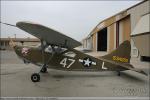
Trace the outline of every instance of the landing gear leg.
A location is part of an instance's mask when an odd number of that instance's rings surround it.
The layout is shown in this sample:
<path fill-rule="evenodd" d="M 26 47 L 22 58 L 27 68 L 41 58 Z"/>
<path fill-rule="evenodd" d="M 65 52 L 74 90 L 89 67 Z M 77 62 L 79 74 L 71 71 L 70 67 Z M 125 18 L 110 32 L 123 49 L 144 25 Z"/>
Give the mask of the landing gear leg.
<path fill-rule="evenodd" d="M 40 72 L 45 73 L 47 70 L 46 64 L 44 64 L 42 67 L 39 73 L 33 73 L 31 76 L 32 83 L 33 82 L 39 82 L 40 80 L 40 73 L 39 75 Z M 44 42 L 45 41 L 41 40 L 41 44 L 42 52 L 42 58 L 44 63 L 45 63 L 44 52 L 45 46 Z"/>
<path fill-rule="evenodd" d="M 44 65 L 46 64 L 44 64 L 41 69 L 40 72 L 38 73 L 33 73 L 31 76 L 32 83 L 33 82 L 39 82 L 40 80 L 40 74 L 39 73 L 41 72 L 42 73 L 46 73 L 47 71 L 47 67 Z"/>
<path fill-rule="evenodd" d="M 55 52 L 54 53 L 54 48 L 52 46 L 53 53 L 52 51 L 52 55 L 48 60 L 48 61 L 45 60 L 44 53 L 45 46 L 43 42 L 45 42 L 41 40 L 42 53 L 42 57 L 44 65 L 43 65 L 41 69 L 39 73 L 37 73 L 32 74 L 31 76 L 31 80 L 34 82 L 39 82 L 40 80 L 40 74 L 38 74 L 41 72 L 42 73 L 46 73 L 47 71 L 47 66 L 50 61 L 52 58 Z"/>
<path fill-rule="evenodd" d="M 47 66 L 43 66 L 40 71 L 42 73 L 46 73 L 47 71 Z"/>

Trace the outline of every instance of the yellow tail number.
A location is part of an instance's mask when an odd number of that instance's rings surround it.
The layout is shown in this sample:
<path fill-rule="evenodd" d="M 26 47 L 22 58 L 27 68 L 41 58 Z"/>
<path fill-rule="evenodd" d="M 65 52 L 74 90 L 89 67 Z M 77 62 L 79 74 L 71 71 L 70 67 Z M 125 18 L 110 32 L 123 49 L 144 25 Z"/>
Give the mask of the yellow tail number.
<path fill-rule="evenodd" d="M 124 62 L 128 62 L 128 59 L 126 58 L 115 56 L 114 55 L 112 59 L 115 61 Z"/>

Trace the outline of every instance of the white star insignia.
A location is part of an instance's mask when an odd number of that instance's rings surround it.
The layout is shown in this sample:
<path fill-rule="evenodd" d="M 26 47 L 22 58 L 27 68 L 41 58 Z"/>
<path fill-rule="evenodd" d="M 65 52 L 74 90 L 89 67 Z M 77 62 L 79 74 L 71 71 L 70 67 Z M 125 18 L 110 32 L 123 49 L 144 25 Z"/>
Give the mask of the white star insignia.
<path fill-rule="evenodd" d="M 84 62 L 85 67 L 86 65 L 89 66 L 90 66 L 91 62 L 89 59 L 89 57 L 87 60 L 83 60 Z"/>
<path fill-rule="evenodd" d="M 79 59 L 79 63 L 80 61 L 85 67 L 89 67 L 91 65 L 96 65 L 96 62 L 91 61 L 90 58 L 85 58 L 83 59 Z"/>

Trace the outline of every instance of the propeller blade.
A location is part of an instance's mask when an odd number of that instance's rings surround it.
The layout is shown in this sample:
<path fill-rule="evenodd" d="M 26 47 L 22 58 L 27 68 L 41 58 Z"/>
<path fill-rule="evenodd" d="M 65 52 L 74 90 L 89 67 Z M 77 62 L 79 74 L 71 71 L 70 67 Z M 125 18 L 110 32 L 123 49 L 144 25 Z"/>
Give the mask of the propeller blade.
<path fill-rule="evenodd" d="M 13 49 L 16 45 L 13 41 L 11 37 L 10 40 L 10 45 Z"/>

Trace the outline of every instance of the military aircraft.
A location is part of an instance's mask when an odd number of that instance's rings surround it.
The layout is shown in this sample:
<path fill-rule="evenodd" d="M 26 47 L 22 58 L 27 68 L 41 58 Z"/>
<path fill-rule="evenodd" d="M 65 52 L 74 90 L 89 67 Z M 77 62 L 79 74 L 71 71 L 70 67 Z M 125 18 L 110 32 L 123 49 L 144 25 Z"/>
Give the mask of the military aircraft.
<path fill-rule="evenodd" d="M 39 24 L 28 22 L 19 22 L 14 25 L 13 26 L 17 27 L 40 39 L 41 43 L 39 46 L 23 46 L 14 44 L 12 40 L 11 42 L 14 49 L 14 50 L 19 57 L 26 63 L 32 63 L 41 67 L 40 71 L 31 75 L 31 80 L 34 82 L 39 82 L 40 80 L 40 73 L 45 73 L 47 72 L 47 68 L 58 69 L 56 70 L 75 71 L 114 71 L 118 72 L 118 76 L 120 76 L 120 71 L 131 70 L 140 73 L 144 75 L 148 75 L 145 72 L 139 69 L 135 68 L 130 64 L 130 60 L 131 56 L 130 57 L 131 48 L 130 41 L 127 40 L 122 43 L 117 49 L 111 52 L 111 53 L 101 57 L 93 57 L 75 49 L 75 47 L 77 47 L 81 45 L 81 43 L 57 31 Z"/>

